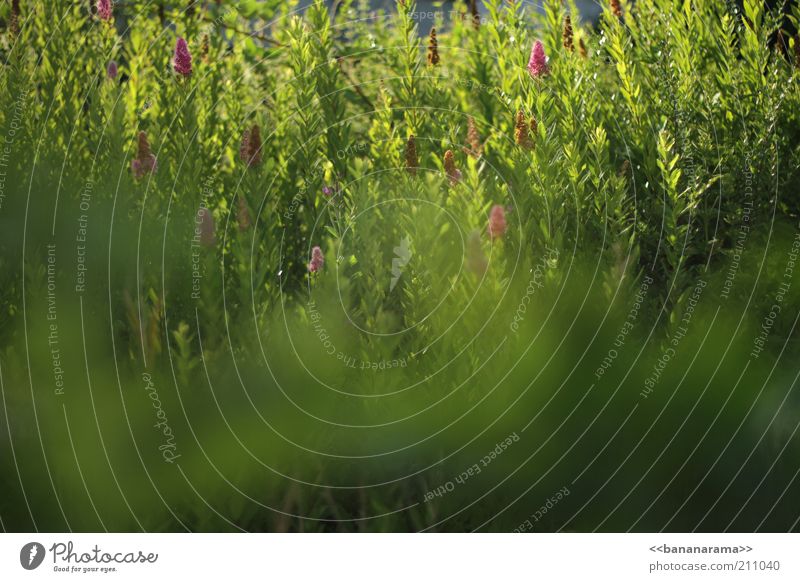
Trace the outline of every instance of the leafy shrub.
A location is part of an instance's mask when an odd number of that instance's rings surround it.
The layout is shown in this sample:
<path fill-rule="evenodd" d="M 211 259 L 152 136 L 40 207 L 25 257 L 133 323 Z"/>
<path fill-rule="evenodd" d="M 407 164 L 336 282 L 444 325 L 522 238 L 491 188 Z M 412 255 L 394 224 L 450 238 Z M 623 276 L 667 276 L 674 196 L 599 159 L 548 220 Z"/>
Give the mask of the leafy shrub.
<path fill-rule="evenodd" d="M 0 215 L 3 402 L 14 455 L 4 457 L 4 526 L 86 529 L 514 529 L 553 493 L 568 484 L 573 493 L 537 527 L 579 529 L 797 528 L 778 510 L 792 468 L 771 462 L 788 446 L 786 422 L 798 405 L 784 362 L 796 353 L 794 259 L 796 253 L 800 148 L 799 41 L 788 34 L 800 17 L 796 4 L 788 16 L 746 0 L 741 13 L 731 3 L 642 0 L 607 4 L 596 28 L 582 22 L 573 2 L 546 1 L 539 13 L 517 1 L 485 0 L 485 17 L 473 17 L 464 1 L 436 15 L 434 32 L 420 36 L 415 2 L 399 1 L 396 12 L 369 17 L 366 5 L 343 0 L 332 17 L 321 2 L 298 14 L 295 2 L 157 3 L 134 0 L 118 3 L 111 18 L 84 3 L 57 1 L 15 3 L 4 16 L 1 132 L 6 137 Z M 425 495 L 459 475 L 512 433 L 520 437 L 481 475 L 430 502 Z M 719 460 L 755 452 L 747 472 L 736 473 Z M 760 489 L 767 474 L 769 494 L 749 506 L 740 493 Z M 54 348 L 67 380 L 53 389 Z M 753 357 L 765 316 L 770 330 Z"/>

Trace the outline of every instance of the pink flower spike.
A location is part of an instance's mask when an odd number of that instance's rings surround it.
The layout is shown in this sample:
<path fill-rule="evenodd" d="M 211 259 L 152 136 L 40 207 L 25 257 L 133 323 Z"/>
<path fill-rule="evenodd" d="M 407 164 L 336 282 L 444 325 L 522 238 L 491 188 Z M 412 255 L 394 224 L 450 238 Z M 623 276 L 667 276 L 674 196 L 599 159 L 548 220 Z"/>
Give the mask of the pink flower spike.
<path fill-rule="evenodd" d="M 107 77 L 112 80 L 116 78 L 118 74 L 118 66 L 116 62 L 112 60 L 108 63 L 107 70 Z"/>
<path fill-rule="evenodd" d="M 492 240 L 500 238 L 504 235 L 507 229 L 507 224 L 505 214 L 505 210 L 502 205 L 494 205 L 491 209 L 488 226 L 488 232 L 489 236 Z"/>
<path fill-rule="evenodd" d="M 100 19 L 104 21 L 110 21 L 113 17 L 113 0 L 97 0 L 96 6 L 97 14 Z"/>
<path fill-rule="evenodd" d="M 324 257 L 320 247 L 315 245 L 312 250 L 311 260 L 308 264 L 308 272 L 313 273 L 318 272 L 323 267 L 324 263 Z"/>
<path fill-rule="evenodd" d="M 183 38 L 179 36 L 174 53 L 173 63 L 175 72 L 185 77 L 191 76 L 192 72 L 192 58 L 188 48 L 187 41 Z"/>
<path fill-rule="evenodd" d="M 542 42 L 538 40 L 533 44 L 528 65 L 528 70 L 531 76 L 535 79 L 549 74 L 549 68 L 547 63 L 547 59 Z"/>

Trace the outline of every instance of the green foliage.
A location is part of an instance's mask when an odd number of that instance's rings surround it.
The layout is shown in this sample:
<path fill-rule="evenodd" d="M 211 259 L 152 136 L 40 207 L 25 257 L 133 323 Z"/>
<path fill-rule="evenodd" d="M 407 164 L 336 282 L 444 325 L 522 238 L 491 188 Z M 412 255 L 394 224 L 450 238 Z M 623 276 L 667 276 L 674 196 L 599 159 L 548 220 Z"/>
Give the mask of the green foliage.
<path fill-rule="evenodd" d="M 16 416 L 7 432 L 41 447 L 19 424 L 33 421 L 27 392 L 53 390 L 46 315 L 49 285 L 57 289 L 59 333 L 70 382 L 66 396 L 81 457 L 109 496 L 101 507 L 113 513 L 109 528 L 183 529 L 513 529 L 519 520 L 503 511 L 553 463 L 618 391 L 624 401 L 596 422 L 597 442 L 610 438 L 636 401 L 643 411 L 624 433 L 659 420 L 653 402 L 692 415 L 696 386 L 709 388 L 697 414 L 713 415 L 740 373 L 729 365 L 717 376 L 712 364 L 744 359 L 786 273 L 800 211 L 800 98 L 794 37 L 782 53 L 772 40 L 785 22 L 759 0 L 744 0 L 742 14 L 725 2 L 654 0 L 625 1 L 620 19 L 606 6 L 596 29 L 580 20 L 573 3 L 548 0 L 540 13 L 517 1 L 485 0 L 485 17 L 477 27 L 458 1 L 436 16 L 440 63 L 431 65 L 416 2 L 398 1 L 396 13 L 369 18 L 366 3 L 345 0 L 333 16 L 321 2 L 299 13 L 294 2 L 240 0 L 226 3 L 117 2 L 114 23 L 101 22 L 85 2 L 23 2 L 19 32 L 5 27 L 0 42 L 0 135 L 6 138 L 0 204 L 0 372 L 14 392 L 3 405 Z M 462 470 L 488 443 L 504 438 L 553 401 L 552 408 L 523 438 L 544 448 L 531 464 L 521 446 L 498 463 L 507 473 L 522 467 L 488 504 L 436 525 L 473 499 L 465 490 L 436 504 L 419 503 L 425 493 Z M 796 351 L 797 332 L 788 322 L 799 297 L 795 280 L 763 355 L 746 372 L 775 399 L 790 379 L 773 376 L 769 366 Z M 149 400 L 141 395 L 142 373 L 150 375 L 180 443 L 182 475 L 161 461 Z M 640 400 L 641 387 L 694 303 L 698 279 L 709 283 L 676 358 L 651 400 Z M 602 380 L 592 381 L 645 279 L 652 281 L 626 352 Z M 39 528 L 98 529 L 94 514 L 63 515 L 44 489 L 36 498 L 49 512 Z M 158 170 L 137 179 L 131 169 L 140 130 L 148 136 Z M 533 40 L 543 40 L 551 73 L 535 80 L 526 68 Z M 178 36 L 188 40 L 194 72 L 184 79 L 173 71 L 172 56 Z M 45 444 L 59 446 L 65 410 L 49 401 L 37 414 L 54 426 Z M 84 494 L 73 467 L 65 460 L 56 466 L 61 496 Z M 255 124 L 260 128 L 259 161 L 250 166 L 239 151 L 243 136 Z M 6 527 L 30 528 L 28 514 L 8 499 L 0 509 Z M 505 208 L 507 231 L 493 239 L 486 226 L 493 206 Z M 751 401 L 736 397 L 721 424 L 733 431 Z M 568 526 L 591 530 L 603 517 L 594 506 Z M 419 171 L 407 172 L 404 147 L 414 135 Z M 518 110 L 529 124 L 530 142 L 521 144 L 514 133 Z M 574 50 L 561 44 L 564 15 L 572 16 Z M 314 246 L 320 246 L 326 262 L 316 273 L 308 268 Z M 106 458 L 94 455 L 98 432 L 110 439 Z M 655 446 L 667 446 L 671 431 L 662 427 L 653 432 Z M 585 397 L 585 406 L 550 445 L 546 445 Z M 243 494 L 232 501 L 224 475 L 232 475 Z M 702 426 L 680 434 L 680 444 L 697 442 Z M 624 516 L 614 515 L 605 529 L 633 527 Z M 674 525 L 691 525 L 692 501 Z M 48 272 L 48 244 L 56 247 L 56 265 Z M 45 480 L 42 468 L 32 462 L 23 469 Z M 589 458 L 569 461 L 572 478 Z M 729 475 L 714 473 L 711 486 L 724 485 Z M 105 73 L 112 59 L 120 69 L 114 80 Z M 199 209 L 208 208 L 209 223 L 198 223 Z M 667 498 L 679 504 L 682 493 L 669 488 Z M 609 450 L 608 467 L 625 456 Z M 220 510 L 200 509 L 199 496 Z M 456 174 L 444 167 L 451 150 Z M 142 458 L 142 468 L 117 465 Z M 689 369 L 691 389 L 677 371 Z M 722 303 L 732 314 L 715 317 Z"/>

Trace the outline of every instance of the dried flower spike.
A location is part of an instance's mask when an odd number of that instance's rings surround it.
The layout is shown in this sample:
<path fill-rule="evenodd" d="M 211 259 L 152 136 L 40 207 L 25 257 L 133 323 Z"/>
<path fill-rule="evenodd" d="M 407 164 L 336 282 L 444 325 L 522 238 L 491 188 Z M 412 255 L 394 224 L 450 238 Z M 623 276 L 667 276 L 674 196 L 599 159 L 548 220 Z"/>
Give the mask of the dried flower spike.
<path fill-rule="evenodd" d="M 201 42 L 200 57 L 202 62 L 206 63 L 210 62 L 209 61 L 210 39 L 208 34 L 204 34 Z"/>
<path fill-rule="evenodd" d="M 481 156 L 483 151 L 483 146 L 474 119 L 470 116 L 467 121 L 467 136 L 468 148 L 465 148 L 466 153 L 472 157 L 477 158 Z"/>
<path fill-rule="evenodd" d="M 118 74 L 118 66 L 116 62 L 112 60 L 108 63 L 107 68 L 107 77 L 112 80 L 116 78 Z"/>
<path fill-rule="evenodd" d="M 215 227 L 213 217 L 210 211 L 206 207 L 202 207 L 197 211 L 195 232 L 199 237 L 200 244 L 207 247 L 215 245 Z"/>
<path fill-rule="evenodd" d="M 113 17 L 113 0 L 97 0 L 96 7 L 97 14 L 100 19 L 104 21 L 110 21 Z"/>
<path fill-rule="evenodd" d="M 469 9 L 473 25 L 476 30 L 479 29 L 481 20 L 477 4 L 477 0 L 470 0 L 469 5 Z"/>
<path fill-rule="evenodd" d="M 516 115 L 515 130 L 515 143 L 520 146 L 526 149 L 533 149 L 534 143 L 530 135 L 531 124 L 526 119 L 522 110 L 518 110 Z M 534 124 L 536 120 L 532 120 Z"/>
<path fill-rule="evenodd" d="M 563 44 L 564 48 L 571 52 L 575 51 L 574 50 L 573 35 L 573 30 L 570 16 L 566 15 L 564 18 L 562 36 Z"/>
<path fill-rule="evenodd" d="M 240 232 L 247 230 L 253 224 L 248 206 L 244 196 L 238 196 L 238 204 L 237 221 Z"/>
<path fill-rule="evenodd" d="M 430 66 L 434 66 L 438 65 L 440 61 L 440 57 L 438 51 L 438 43 L 436 35 L 436 30 L 434 26 L 431 30 L 428 48 L 427 61 Z"/>
<path fill-rule="evenodd" d="M 131 167 L 134 177 L 138 180 L 149 174 L 154 173 L 157 168 L 157 161 L 155 156 L 151 153 L 148 139 L 145 131 L 140 131 L 138 135 L 137 152 L 137 156 L 131 161 Z"/>
<path fill-rule="evenodd" d="M 542 42 L 538 40 L 534 42 L 532 47 L 528 65 L 527 67 L 530 74 L 533 78 L 539 78 L 548 74 L 549 74 L 549 68 L 547 63 L 547 59 Z"/>
<path fill-rule="evenodd" d="M 460 171 L 456 168 L 454 156 L 452 150 L 447 150 L 444 155 L 443 163 L 445 171 L 451 186 L 455 186 L 461 179 L 462 175 Z"/>
<path fill-rule="evenodd" d="M 580 38 L 579 39 L 579 53 L 582 58 L 587 58 L 588 54 L 586 46 L 584 41 L 582 37 Z"/>
<path fill-rule="evenodd" d="M 179 37 L 176 43 L 173 60 L 174 71 L 184 77 L 190 77 L 192 73 L 192 58 L 185 38 Z"/>
<path fill-rule="evenodd" d="M 486 271 L 488 267 L 488 261 L 482 247 L 480 232 L 479 229 L 471 232 L 468 238 L 466 246 L 466 268 L 477 275 L 482 276 Z"/>
<path fill-rule="evenodd" d="M 783 55 L 786 56 L 788 53 L 786 49 L 787 45 L 782 29 L 778 29 L 777 34 L 776 32 L 775 46 L 778 52 Z"/>
<path fill-rule="evenodd" d="M 247 166 L 251 168 L 260 164 L 262 159 L 261 148 L 262 146 L 259 126 L 255 123 L 250 129 L 246 129 L 243 134 L 239 152 L 240 158 Z"/>
<path fill-rule="evenodd" d="M 616 18 L 622 18 L 622 10 L 621 5 L 619 0 L 610 0 L 610 7 L 613 14 Z"/>
<path fill-rule="evenodd" d="M 19 21 L 20 13 L 19 0 L 11 0 L 11 10 L 9 20 L 9 29 L 13 37 L 19 33 Z"/>
<path fill-rule="evenodd" d="M 416 175 L 419 166 L 414 135 L 410 135 L 406 143 L 405 150 L 405 163 L 406 169 L 412 176 Z"/>
<path fill-rule="evenodd" d="M 307 266 L 309 273 L 315 273 L 322 269 L 324 265 L 324 256 L 319 246 L 315 246 L 312 250 L 311 259 Z"/>
<path fill-rule="evenodd" d="M 504 235 L 507 229 L 507 224 L 505 216 L 505 210 L 502 205 L 494 205 L 491 210 L 489 219 L 488 228 L 487 228 L 489 237 L 493 240 L 500 238 Z"/>
<path fill-rule="evenodd" d="M 800 68 L 800 35 L 796 35 L 794 39 L 795 66 L 795 67 Z"/>

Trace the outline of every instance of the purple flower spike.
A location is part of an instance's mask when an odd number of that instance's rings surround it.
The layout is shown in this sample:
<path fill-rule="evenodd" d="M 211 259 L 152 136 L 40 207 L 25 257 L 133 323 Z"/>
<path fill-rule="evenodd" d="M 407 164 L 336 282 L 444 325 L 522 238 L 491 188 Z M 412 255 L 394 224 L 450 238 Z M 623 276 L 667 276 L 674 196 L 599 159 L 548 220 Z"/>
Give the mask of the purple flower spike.
<path fill-rule="evenodd" d="M 112 60 L 108 63 L 107 70 L 107 77 L 112 80 L 116 78 L 118 74 L 118 66 L 116 62 Z"/>
<path fill-rule="evenodd" d="M 312 250 L 311 260 L 308 264 L 308 272 L 313 273 L 318 272 L 323 267 L 324 263 L 324 257 L 322 252 L 319 246 L 315 246 Z"/>
<path fill-rule="evenodd" d="M 140 159 L 133 159 L 131 163 L 132 171 L 136 180 L 141 179 L 148 174 L 156 173 L 157 165 L 156 159 L 152 154 L 147 157 Z"/>
<path fill-rule="evenodd" d="M 113 0 L 97 0 L 96 7 L 98 17 L 102 20 L 106 21 L 110 21 L 113 17 Z"/>
<path fill-rule="evenodd" d="M 547 59 L 542 42 L 538 40 L 533 44 L 528 65 L 528 71 L 533 78 L 537 78 L 549 74 L 549 68 L 547 63 Z"/>
<path fill-rule="evenodd" d="M 323 186 L 322 190 L 323 196 L 324 194 L 327 198 L 333 195 L 333 189 L 327 186 Z"/>
<path fill-rule="evenodd" d="M 185 77 L 191 76 L 192 72 L 192 58 L 185 38 L 179 37 L 176 44 L 173 61 L 174 68 L 175 72 Z"/>

